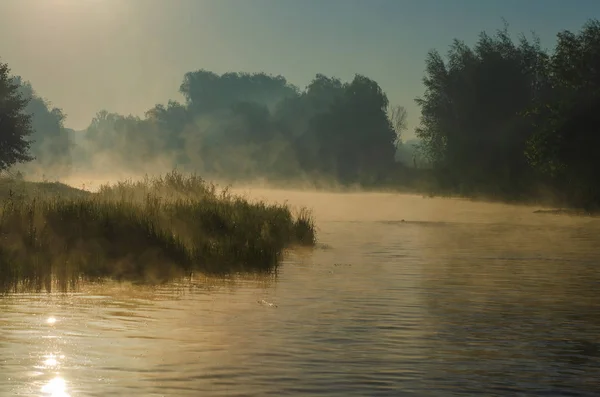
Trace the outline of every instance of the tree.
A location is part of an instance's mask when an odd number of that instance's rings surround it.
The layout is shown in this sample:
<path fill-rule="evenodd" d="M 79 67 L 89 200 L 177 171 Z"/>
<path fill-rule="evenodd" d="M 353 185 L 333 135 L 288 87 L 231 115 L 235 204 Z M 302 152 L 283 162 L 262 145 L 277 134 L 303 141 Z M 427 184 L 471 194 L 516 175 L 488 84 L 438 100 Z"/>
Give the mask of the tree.
<path fill-rule="evenodd" d="M 157 122 L 152 118 L 142 118 L 130 115 L 125 116 L 103 110 L 98 112 L 84 133 L 81 145 L 86 152 L 89 161 L 98 155 L 110 159 L 122 167 L 128 167 L 135 170 L 142 169 L 147 166 L 149 162 L 154 161 L 161 157 L 171 154 L 165 147 L 165 143 L 161 136 L 162 131 L 158 128 Z"/>
<path fill-rule="evenodd" d="M 26 108 L 28 104 L 28 99 L 22 97 L 19 93 L 19 86 L 10 75 L 10 70 L 7 64 L 0 62 L 0 171 L 5 170 L 18 163 L 23 163 L 34 159 L 29 153 L 31 142 L 26 138 L 33 133 L 31 115 L 26 113 Z"/>
<path fill-rule="evenodd" d="M 531 186 L 532 171 L 524 152 L 533 126 L 521 115 L 540 94 L 544 86 L 546 53 L 540 48 L 538 40 L 531 42 L 522 37 L 518 43 L 512 42 L 506 27 L 494 36 L 482 33 L 473 49 L 457 39 L 452 45 L 445 60 L 438 52 L 432 50 L 426 61 L 425 94 L 416 100 L 421 109 L 421 126 L 416 130 L 443 186 L 466 194 L 481 193 L 505 196 L 519 196 Z"/>
<path fill-rule="evenodd" d="M 337 95 L 332 98 L 329 106 L 311 118 L 309 130 L 300 139 L 304 152 L 300 159 L 301 163 L 306 170 L 333 176 L 343 182 L 375 181 L 381 179 L 394 163 L 395 145 L 396 134 L 387 115 L 388 101 L 387 96 L 376 82 L 362 75 L 356 75 L 352 82 L 343 85 Z M 322 100 L 326 101 L 335 90 L 326 89 L 320 91 L 327 94 Z"/>
<path fill-rule="evenodd" d="M 203 69 L 193 72 L 186 73 L 179 90 L 184 96 L 189 109 L 194 115 L 226 109 L 238 102 L 253 102 L 271 107 L 285 98 L 297 95 L 297 89 L 288 83 L 283 76 L 270 76 L 264 73 L 237 73 L 231 72 L 220 75 Z"/>
<path fill-rule="evenodd" d="M 402 143 L 402 135 L 408 127 L 407 122 L 407 112 L 405 107 L 398 105 L 391 108 L 390 113 L 390 120 L 396 134 L 396 144 L 397 146 Z"/>
<path fill-rule="evenodd" d="M 147 120 L 151 121 L 160 132 L 160 136 L 166 150 L 177 151 L 182 151 L 185 145 L 185 141 L 182 136 L 183 130 L 193 122 L 191 115 L 186 106 L 176 101 L 169 100 L 167 106 L 159 104 L 147 111 L 145 115 Z M 181 161 L 185 161 L 182 157 Z"/>
<path fill-rule="evenodd" d="M 600 69 L 600 20 L 589 20 L 578 34 L 567 31 L 559 32 L 556 48 L 550 60 L 549 73 L 550 82 L 544 96 L 532 106 L 528 114 L 537 128 L 528 143 L 527 154 L 532 165 L 541 172 L 551 178 L 555 188 L 563 193 L 563 198 L 573 205 L 590 209 L 600 208 L 600 183 L 597 178 L 600 173 L 600 158 L 597 151 L 600 146 Z"/>
<path fill-rule="evenodd" d="M 52 168 L 63 172 L 70 166 L 71 158 L 71 141 L 68 133 L 64 126 L 65 115 L 60 108 L 52 107 L 49 102 L 38 96 L 29 82 L 25 82 L 19 77 L 15 77 L 14 82 L 19 85 L 19 91 L 22 98 L 29 101 L 24 111 L 31 116 L 32 136 L 31 153 L 36 159 L 35 164 L 39 166 Z"/>

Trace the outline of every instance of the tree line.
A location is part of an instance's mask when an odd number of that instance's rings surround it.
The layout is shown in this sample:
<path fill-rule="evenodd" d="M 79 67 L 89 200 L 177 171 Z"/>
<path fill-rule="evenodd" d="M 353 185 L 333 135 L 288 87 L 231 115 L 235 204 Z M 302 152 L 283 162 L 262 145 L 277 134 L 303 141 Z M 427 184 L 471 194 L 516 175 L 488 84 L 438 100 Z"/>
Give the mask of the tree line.
<path fill-rule="evenodd" d="M 481 194 L 514 199 L 534 198 L 551 193 L 557 202 L 595 210 L 600 204 L 600 157 L 596 155 L 600 142 L 599 126 L 600 106 L 600 21 L 590 19 L 577 34 L 566 30 L 558 33 L 556 46 L 552 52 L 545 51 L 536 37 L 530 40 L 522 35 L 516 43 L 509 35 L 506 26 L 494 35 L 482 33 L 474 46 L 470 47 L 458 40 L 454 41 L 444 58 L 438 51 L 431 51 L 426 59 L 425 92 L 417 101 L 421 109 L 421 124 L 416 133 L 422 141 L 422 148 L 432 163 L 440 189 L 467 195 Z"/>
<path fill-rule="evenodd" d="M 243 179 L 256 177 L 275 178 L 317 177 L 326 176 L 345 183 L 382 179 L 394 164 L 394 155 L 399 134 L 406 124 L 394 123 L 388 115 L 389 105 L 387 97 L 376 82 L 364 76 L 357 75 L 352 81 L 344 83 L 337 79 L 318 74 L 302 92 L 282 77 L 263 74 L 227 73 L 220 75 L 203 69 L 185 74 L 180 90 L 186 103 L 175 101 L 157 105 L 147 111 L 144 117 L 125 116 L 104 111 L 99 112 L 84 133 L 81 147 L 88 148 L 96 154 L 106 152 L 127 168 L 161 159 L 181 169 L 198 171 L 205 174 Z M 404 116 L 396 111 L 398 122 Z"/>
<path fill-rule="evenodd" d="M 358 74 L 349 82 L 319 74 L 302 90 L 281 77 L 258 73 L 214 73 L 203 69 L 185 74 L 180 89 L 185 101 L 169 101 L 151 108 L 142 118 L 100 111 L 85 130 L 75 133 L 64 128 L 64 114 L 36 95 L 30 85 L 10 75 L 8 65 L 0 63 L 0 169 L 33 159 L 47 166 L 58 164 L 64 167 L 96 157 L 121 167 L 143 171 L 147 164 L 159 161 L 176 168 L 241 179 L 260 177 L 271 179 L 317 179 L 326 177 L 342 183 L 408 186 L 422 180 L 433 180 L 436 191 L 466 195 L 484 195 L 524 201 L 550 195 L 558 202 L 594 210 L 600 205 L 600 159 L 595 154 L 599 138 L 595 130 L 600 112 L 600 22 L 590 19 L 578 32 L 562 31 L 552 52 L 543 48 L 537 37 L 512 39 L 506 26 L 492 35 L 482 32 L 473 47 L 455 39 L 446 54 L 431 50 L 425 61 L 424 92 L 417 100 L 421 113 L 417 134 L 419 152 L 415 154 L 401 138 L 406 128 L 406 112 L 402 106 L 391 107 L 385 92 L 374 80 Z"/>

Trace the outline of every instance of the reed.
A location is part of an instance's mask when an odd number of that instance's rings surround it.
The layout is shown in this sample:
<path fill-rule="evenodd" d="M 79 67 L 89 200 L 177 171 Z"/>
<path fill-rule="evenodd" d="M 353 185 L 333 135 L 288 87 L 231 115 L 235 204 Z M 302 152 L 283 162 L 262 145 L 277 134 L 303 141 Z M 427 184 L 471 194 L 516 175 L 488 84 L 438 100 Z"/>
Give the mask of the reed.
<path fill-rule="evenodd" d="M 127 181 L 101 187 L 97 193 L 44 194 L 43 190 L 32 194 L 5 194 L 0 210 L 0 290 L 30 289 L 49 290 L 56 282 L 63 289 L 83 278 L 90 279 L 110 278 L 122 280 L 165 281 L 175 276 L 197 272 L 216 274 L 227 274 L 243 272 L 270 272 L 277 268 L 284 250 L 295 245 L 312 246 L 316 243 L 315 226 L 310 212 L 303 208 L 295 214 L 287 205 L 252 202 L 230 193 L 227 189 L 221 191 L 195 174 L 187 176 L 175 171 L 164 176 L 145 179 L 137 182 Z"/>

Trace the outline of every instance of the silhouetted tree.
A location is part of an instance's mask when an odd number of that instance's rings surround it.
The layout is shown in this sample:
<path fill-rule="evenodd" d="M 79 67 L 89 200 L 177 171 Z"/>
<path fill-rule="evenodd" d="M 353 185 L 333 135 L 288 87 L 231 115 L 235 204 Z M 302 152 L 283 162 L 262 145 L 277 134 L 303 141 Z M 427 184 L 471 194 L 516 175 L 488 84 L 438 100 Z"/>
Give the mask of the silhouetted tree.
<path fill-rule="evenodd" d="M 556 48 L 550 60 L 548 73 L 550 80 L 545 96 L 535 103 L 528 115 L 534 121 L 536 128 L 535 133 L 530 139 L 527 153 L 531 162 L 538 170 L 551 177 L 553 182 L 570 203 L 590 209 L 600 207 L 600 158 L 597 151 L 600 146 L 600 76 L 600 22 L 593 19 L 584 25 L 582 30 L 577 34 L 567 31 L 559 32 Z"/>
<path fill-rule="evenodd" d="M 309 100 L 332 100 L 327 110 L 317 114 L 311 119 L 309 130 L 303 137 L 305 147 L 312 147 L 312 151 L 301 159 L 301 164 L 311 171 L 332 175 L 344 182 L 358 181 L 365 178 L 371 180 L 381 178 L 394 162 L 395 144 L 396 135 L 387 114 L 388 99 L 377 83 L 365 76 L 357 75 L 351 83 L 343 85 L 336 97 L 313 97 Z"/>
<path fill-rule="evenodd" d="M 416 132 L 444 187 L 465 193 L 481 192 L 506 196 L 518 195 L 532 184 L 531 170 L 524 152 L 526 143 L 532 132 L 530 123 L 521 115 L 541 93 L 547 56 L 537 40 L 530 42 L 523 37 L 516 45 L 509 36 L 506 27 L 492 37 L 483 32 L 473 49 L 455 39 L 445 61 L 439 53 L 432 51 L 426 60 L 425 95 L 416 101 L 421 108 L 421 125 Z"/>
<path fill-rule="evenodd" d="M 31 115 L 26 112 L 26 108 L 28 104 L 28 99 L 21 96 L 19 92 L 19 86 L 10 74 L 10 70 L 7 64 L 0 62 L 0 171 L 5 170 L 16 164 L 33 160 L 33 157 L 29 154 L 30 142 L 27 138 L 33 133 Z"/>
<path fill-rule="evenodd" d="M 538 186 L 552 192 L 565 204 L 591 209 L 600 209 L 600 158 L 596 155 L 600 143 L 600 68 L 600 21 L 590 19 L 577 34 L 567 31 L 559 32 L 556 48 L 550 55 L 541 49 L 538 39 L 531 42 L 522 37 L 518 44 L 513 43 L 504 28 L 492 38 L 483 32 L 473 49 L 455 40 L 445 60 L 436 52 L 431 52 L 426 60 L 425 95 L 417 101 L 421 108 L 421 125 L 417 132 L 444 188 L 463 193 L 481 192 L 509 197 L 535 197 Z"/>

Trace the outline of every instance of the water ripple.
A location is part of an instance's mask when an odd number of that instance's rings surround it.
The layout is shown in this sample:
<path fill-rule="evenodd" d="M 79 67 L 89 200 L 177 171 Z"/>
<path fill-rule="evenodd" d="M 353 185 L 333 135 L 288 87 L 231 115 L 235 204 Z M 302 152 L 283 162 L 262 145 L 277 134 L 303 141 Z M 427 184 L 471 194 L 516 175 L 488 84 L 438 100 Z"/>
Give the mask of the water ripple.
<path fill-rule="evenodd" d="M 583 219 L 559 221 L 519 211 L 505 219 L 478 207 L 471 220 L 445 215 L 445 220 L 419 219 L 418 214 L 400 213 L 406 222 L 360 219 L 352 223 L 333 218 L 320 224 L 322 245 L 328 248 L 315 250 L 311 255 L 289 254 L 277 279 L 237 278 L 226 280 L 197 279 L 155 287 L 112 284 L 89 284 L 76 294 L 13 294 L 0 298 L 0 395 L 37 395 L 52 385 L 71 396 L 140 395 L 282 396 L 291 395 L 348 396 L 464 396 L 481 395 L 600 396 L 600 274 L 598 244 L 600 227 Z"/>

